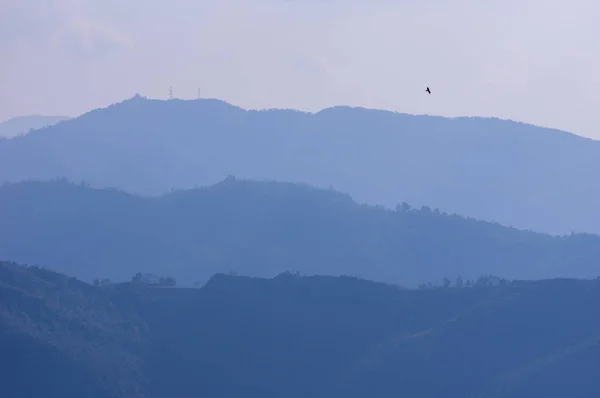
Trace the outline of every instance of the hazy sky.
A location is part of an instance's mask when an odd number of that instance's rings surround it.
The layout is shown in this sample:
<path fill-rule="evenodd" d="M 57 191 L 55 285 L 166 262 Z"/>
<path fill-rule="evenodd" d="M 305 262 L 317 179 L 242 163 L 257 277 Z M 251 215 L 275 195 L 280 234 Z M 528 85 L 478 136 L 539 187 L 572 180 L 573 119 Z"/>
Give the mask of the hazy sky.
<path fill-rule="evenodd" d="M 0 120 L 23 114 L 56 114 L 72 116 L 128 98 L 136 93 L 155 98 L 167 98 L 170 85 L 176 98 L 195 98 L 199 87 L 203 97 L 219 98 L 246 108 L 291 108 L 315 111 L 333 105 L 354 105 L 415 113 L 455 116 L 475 115 L 508 118 L 562 129 L 600 139 L 600 116 L 597 90 L 600 86 L 600 1 L 592 0 L 301 0 L 0 0 Z M 428 84 L 434 93 L 429 96 L 423 92 Z"/>

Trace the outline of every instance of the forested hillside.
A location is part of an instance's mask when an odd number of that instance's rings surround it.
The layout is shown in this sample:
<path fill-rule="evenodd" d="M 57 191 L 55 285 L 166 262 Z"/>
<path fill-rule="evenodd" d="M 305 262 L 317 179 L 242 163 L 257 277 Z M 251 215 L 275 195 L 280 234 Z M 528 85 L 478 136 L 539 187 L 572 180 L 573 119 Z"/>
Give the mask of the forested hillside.
<path fill-rule="evenodd" d="M 407 396 L 420 398 L 472 397 L 487 398 L 529 398 L 596 397 L 600 392 L 598 376 L 600 352 L 599 280 L 556 280 L 530 282 L 483 278 L 466 285 L 412 290 L 348 277 L 304 277 L 286 273 L 269 280 L 216 274 L 202 289 L 152 287 L 137 283 L 93 287 L 64 276 L 36 268 L 0 262 L 0 365 L 3 391 L 12 398 L 82 396 L 98 398 L 170 398 L 242 396 L 251 398 L 278 397 L 390 397 Z"/>
<path fill-rule="evenodd" d="M 105 291 L 91 286 L 73 278 L 35 267 L 27 267 L 0 261 L 0 375 L 2 396 L 14 398 L 37 397 L 53 398 L 74 397 L 106 398 L 127 397 L 139 398 L 148 396 L 142 372 L 143 362 L 141 357 L 146 325 L 136 314 L 119 309 Z"/>
<path fill-rule="evenodd" d="M 295 184 L 247 181 L 230 178 L 210 187 L 175 192 L 156 198 L 146 198 L 112 190 L 101 190 L 59 181 L 10 184 L 0 189 L 0 257 L 23 263 L 38 264 L 90 281 L 94 278 L 109 278 L 115 281 L 129 280 L 138 272 L 150 272 L 163 276 L 171 276 L 184 286 L 206 281 L 213 273 L 234 271 L 244 275 L 270 277 L 289 270 L 309 274 L 350 275 L 408 286 L 460 277 L 473 279 L 483 275 L 492 274 L 507 278 L 533 279 L 559 277 L 594 277 L 600 274 L 600 237 L 593 235 L 573 235 L 558 237 L 519 230 L 439 212 L 428 208 L 412 209 L 406 204 L 399 204 L 395 210 L 356 204 L 350 196 L 331 190 L 322 190 Z"/>

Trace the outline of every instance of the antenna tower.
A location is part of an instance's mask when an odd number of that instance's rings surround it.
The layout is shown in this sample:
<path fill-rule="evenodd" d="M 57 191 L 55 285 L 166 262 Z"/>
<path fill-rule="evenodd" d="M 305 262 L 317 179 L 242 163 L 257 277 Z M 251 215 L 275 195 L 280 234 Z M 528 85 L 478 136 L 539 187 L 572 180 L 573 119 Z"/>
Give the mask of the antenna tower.
<path fill-rule="evenodd" d="M 171 85 L 169 92 L 169 99 L 172 100 L 173 98 L 172 86 Z"/>

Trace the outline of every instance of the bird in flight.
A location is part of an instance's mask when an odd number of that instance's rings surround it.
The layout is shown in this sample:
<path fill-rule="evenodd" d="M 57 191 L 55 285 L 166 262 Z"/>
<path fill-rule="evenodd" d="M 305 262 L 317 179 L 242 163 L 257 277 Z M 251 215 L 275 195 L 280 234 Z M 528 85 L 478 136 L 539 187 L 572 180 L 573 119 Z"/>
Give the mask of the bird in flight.
<path fill-rule="evenodd" d="M 425 91 L 429 93 L 430 95 L 431 93 L 430 89 L 428 86 Z"/>

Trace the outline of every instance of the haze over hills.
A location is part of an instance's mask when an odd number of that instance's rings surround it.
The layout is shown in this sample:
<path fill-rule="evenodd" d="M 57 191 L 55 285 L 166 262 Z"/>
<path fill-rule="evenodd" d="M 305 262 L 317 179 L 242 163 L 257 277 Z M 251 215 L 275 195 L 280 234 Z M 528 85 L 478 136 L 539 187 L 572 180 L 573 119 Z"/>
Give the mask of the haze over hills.
<path fill-rule="evenodd" d="M 600 1 L 405 1 L 173 0 L 0 0 L 0 398 L 600 398 L 600 114 L 597 110 L 600 61 Z"/>
<path fill-rule="evenodd" d="M 393 210 L 358 204 L 347 195 L 331 190 L 322 190 L 299 184 L 239 180 L 232 177 L 210 187 L 178 191 L 158 197 L 142 197 L 114 190 L 91 188 L 62 181 L 8 184 L 0 188 L 0 257 L 23 263 L 42 265 L 88 281 L 94 278 L 110 278 L 117 281 L 129 280 L 135 273 L 145 271 L 172 277 L 187 285 L 208 279 L 213 273 L 235 271 L 244 275 L 270 277 L 289 270 L 309 274 L 350 275 L 409 286 L 460 277 L 472 279 L 488 274 L 507 278 L 534 279 L 557 277 L 594 277 L 600 275 L 600 236 L 581 234 L 559 237 L 514 229 L 491 223 L 444 214 L 428 208 L 413 210 L 406 203 Z"/>
<path fill-rule="evenodd" d="M 12 398 L 84 396 L 94 398 L 174 398 L 243 396 L 249 398 L 350 397 L 372 396 L 382 398 L 404 396 L 419 398 L 470 397 L 488 398 L 593 397 L 600 395 L 598 374 L 600 353 L 599 281 L 585 280 L 505 281 L 489 278 L 468 287 L 454 287 L 413 290 L 346 277 L 304 277 L 285 274 L 266 280 L 216 274 L 202 289 L 158 288 L 137 283 L 95 287 L 46 270 L 0 262 L 0 367 L 3 377 L 3 392 Z"/>
<path fill-rule="evenodd" d="M 229 175 L 252 179 L 307 183 L 324 189 L 330 186 L 352 195 L 357 201 L 393 207 L 397 203 L 405 201 L 419 207 L 425 205 L 445 211 L 526 229 L 559 234 L 574 232 L 600 232 L 600 142 L 559 131 L 499 119 L 417 116 L 359 108 L 335 107 L 313 114 L 289 110 L 247 111 L 218 100 L 163 101 L 134 98 L 13 140 L 0 140 L 0 182 L 65 177 L 73 181 L 85 181 L 97 187 L 117 187 L 133 193 L 159 194 L 172 189 L 214 184 Z"/>
<path fill-rule="evenodd" d="M 12 118 L 3 122 L 0 122 L 0 137 L 9 138 L 28 133 L 31 130 L 38 129 L 56 124 L 61 121 L 68 120 L 70 117 L 61 116 L 27 115 L 29 116 L 23 116 Z"/>

